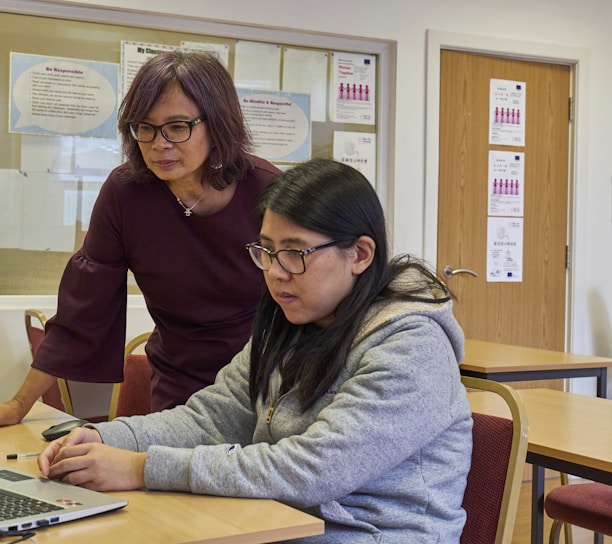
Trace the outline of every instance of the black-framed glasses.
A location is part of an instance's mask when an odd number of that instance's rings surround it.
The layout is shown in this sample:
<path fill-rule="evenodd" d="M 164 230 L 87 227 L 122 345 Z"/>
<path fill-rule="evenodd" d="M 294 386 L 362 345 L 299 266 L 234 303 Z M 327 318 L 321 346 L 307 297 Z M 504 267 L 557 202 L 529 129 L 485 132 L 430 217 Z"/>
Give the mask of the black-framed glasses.
<path fill-rule="evenodd" d="M 205 116 L 201 116 L 191 121 L 185 120 L 177 120 L 168 122 L 161 125 L 154 125 L 144 122 L 133 122 L 129 123 L 130 132 L 134 139 L 141 143 L 150 143 L 156 138 L 158 130 L 167 141 L 171 143 L 181 143 L 187 141 L 191 136 L 193 127 L 205 120 Z"/>
<path fill-rule="evenodd" d="M 245 246 L 249 253 L 255 265 L 260 269 L 264 271 L 269 271 L 275 258 L 281 267 L 286 271 L 292 274 L 297 275 L 302 274 L 306 271 L 305 256 L 323 248 L 335 245 L 341 242 L 335 240 L 331 240 L 307 249 L 281 249 L 276 252 L 261 246 L 259 241 L 248 244 Z"/>

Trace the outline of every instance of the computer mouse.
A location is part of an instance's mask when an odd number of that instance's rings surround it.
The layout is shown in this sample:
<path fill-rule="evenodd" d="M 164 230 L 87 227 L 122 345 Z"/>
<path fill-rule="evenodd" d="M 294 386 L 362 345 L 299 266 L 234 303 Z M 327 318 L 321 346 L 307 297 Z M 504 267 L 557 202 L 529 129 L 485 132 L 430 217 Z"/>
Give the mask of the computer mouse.
<path fill-rule="evenodd" d="M 63 422 L 50 427 L 42 432 L 43 438 L 48 441 L 52 441 L 65 435 L 69 433 L 72 429 L 83 426 L 91 422 L 79 419 L 74 419 Z"/>

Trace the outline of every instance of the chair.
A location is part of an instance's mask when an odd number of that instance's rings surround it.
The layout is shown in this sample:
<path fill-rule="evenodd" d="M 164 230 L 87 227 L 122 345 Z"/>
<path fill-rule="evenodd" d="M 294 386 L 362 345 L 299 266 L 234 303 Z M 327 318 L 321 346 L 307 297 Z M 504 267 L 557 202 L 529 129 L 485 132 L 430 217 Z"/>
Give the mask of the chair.
<path fill-rule="evenodd" d="M 25 309 L 25 327 L 31 353 L 33 358 L 35 357 L 38 347 L 44 336 L 45 332 L 46 315 L 38 309 Z M 74 416 L 74 411 L 68 386 L 66 380 L 58 377 L 53 386 L 46 392 L 42 396 L 43 402 L 53 407 Z"/>
<path fill-rule="evenodd" d="M 144 333 L 139 335 L 126 344 L 124 366 L 124 381 L 113 385 L 109 415 L 109 421 L 120 416 L 143 415 L 150 413 L 151 409 L 151 396 L 150 391 L 152 372 L 147 356 L 143 353 L 135 353 L 136 348 L 147 341 L 151 333 Z"/>
<path fill-rule="evenodd" d="M 612 536 L 612 486 L 603 483 L 589 482 L 590 483 L 570 484 L 563 485 L 552 490 L 545 496 L 544 507 L 546 513 L 553 521 L 550 535 L 549 544 L 558 544 L 562 526 L 575 525 L 594 532 L 594 544 L 603 544 L 603 535 Z"/>
<path fill-rule="evenodd" d="M 461 544 L 510 544 L 516 516 L 527 449 L 528 422 L 526 412 L 521 400 L 512 388 L 501 383 L 484 379 L 462 376 L 462 381 L 466 388 L 493 392 L 500 396 L 510 408 L 511 420 L 496 416 L 474 413 L 472 465 L 468 477 L 463 506 L 467 513 L 466 523 L 460 540 Z"/>

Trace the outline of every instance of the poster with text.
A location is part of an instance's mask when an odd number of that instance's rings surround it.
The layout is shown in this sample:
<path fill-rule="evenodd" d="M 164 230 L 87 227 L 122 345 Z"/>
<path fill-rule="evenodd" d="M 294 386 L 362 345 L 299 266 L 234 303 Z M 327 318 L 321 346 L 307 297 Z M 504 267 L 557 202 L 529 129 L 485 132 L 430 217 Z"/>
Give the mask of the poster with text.
<path fill-rule="evenodd" d="M 523 267 L 523 218 L 495 217 L 488 217 L 487 234 L 487 282 L 521 282 Z"/>
<path fill-rule="evenodd" d="M 525 129 L 526 115 L 525 111 L 526 93 L 526 83 L 522 82 L 496 79 L 490 79 L 489 125 L 489 144 L 496 145 L 525 146 Z"/>
<path fill-rule="evenodd" d="M 340 131 L 335 131 L 333 135 L 333 159 L 348 165 L 354 168 L 362 173 L 375 188 L 376 186 L 376 134 L 371 133 Z"/>
<path fill-rule="evenodd" d="M 330 95 L 331 121 L 336 122 L 375 125 L 376 63 L 376 57 L 372 55 L 338 52 L 333 52 L 332 73 Z"/>
<path fill-rule="evenodd" d="M 75 135 L 105 138 L 116 138 L 118 68 L 116 64 L 65 58 L 11 53 L 9 116 L 9 132 L 18 133 L 54 135 Z"/>
<path fill-rule="evenodd" d="M 309 94 L 264 91 L 239 88 L 237 90 L 242 112 L 254 142 L 254 153 L 270 161 L 289 162 L 301 162 L 310 158 L 311 152 L 311 135 L 310 98 Z"/>
<path fill-rule="evenodd" d="M 160 53 L 183 48 L 161 44 L 155 44 L 139 42 L 121 41 L 121 86 L 120 93 L 121 99 L 125 96 L 136 74 L 140 68 L 146 61 Z"/>
<path fill-rule="evenodd" d="M 488 179 L 488 216 L 524 216 L 524 152 L 510 152 L 489 150 Z"/>

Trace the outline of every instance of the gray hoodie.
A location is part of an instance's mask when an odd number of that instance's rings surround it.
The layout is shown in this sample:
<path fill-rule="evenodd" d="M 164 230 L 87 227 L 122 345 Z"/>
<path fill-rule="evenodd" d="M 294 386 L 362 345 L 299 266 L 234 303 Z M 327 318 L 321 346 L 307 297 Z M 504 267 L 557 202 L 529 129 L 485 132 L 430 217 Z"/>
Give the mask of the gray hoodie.
<path fill-rule="evenodd" d="M 352 348 L 345 370 L 332 388 L 304 414 L 293 391 L 279 397 L 273 392 L 271 402 L 259 403 L 253 412 L 248 392 L 250 343 L 219 373 L 215 384 L 195 393 L 184 406 L 146 416 L 122 418 L 96 426 L 105 443 L 136 451 L 148 451 L 144 477 L 148 489 L 172 490 L 211 495 L 268 498 L 289 504 L 325 520 L 325 535 L 291 541 L 306 544 L 373 544 L 458 543 L 466 517 L 461 505 L 471 458 L 471 413 L 457 367 L 463 356 L 463 332 L 452 315 L 452 303 L 431 304 L 395 301 L 373 306 Z"/>

